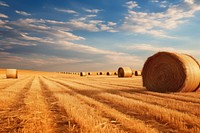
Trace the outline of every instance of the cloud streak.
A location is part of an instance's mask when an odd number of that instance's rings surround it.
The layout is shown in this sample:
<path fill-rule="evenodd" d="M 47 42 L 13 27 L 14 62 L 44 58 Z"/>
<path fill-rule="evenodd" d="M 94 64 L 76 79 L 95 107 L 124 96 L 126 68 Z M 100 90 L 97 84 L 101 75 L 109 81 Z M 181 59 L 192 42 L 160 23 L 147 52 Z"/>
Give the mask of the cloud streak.
<path fill-rule="evenodd" d="M 0 1 L 0 6 L 10 7 L 9 6 L 7 3 Z"/>
<path fill-rule="evenodd" d="M 25 16 L 30 16 L 32 14 L 22 11 L 15 10 L 17 11 L 14 11 L 18 14 Z"/>
<path fill-rule="evenodd" d="M 190 2 L 190 5 L 186 5 L 183 3 L 176 5 L 171 6 L 163 12 L 153 13 L 155 12 L 143 12 L 131 10 L 132 8 L 128 7 L 131 5 L 127 5 L 128 10 L 128 14 L 127 14 L 121 27 L 122 30 L 125 30 L 131 32 L 142 34 L 149 34 L 154 36 L 170 38 L 175 38 L 175 37 L 167 35 L 166 32 L 166 31 L 171 30 L 176 28 L 181 24 L 182 24 L 186 23 L 188 19 L 193 17 L 196 12 L 200 11 L 200 4 L 196 3 Z M 137 3 L 135 2 L 133 2 L 135 5 L 136 7 Z M 187 4 L 188 2 L 190 0 L 187 0 Z M 153 2 L 157 2 L 159 1 L 155 1 Z M 166 2 L 162 3 L 163 4 Z M 133 7 L 134 9 L 134 6 L 132 6 Z"/>
<path fill-rule="evenodd" d="M 55 8 L 56 11 L 67 13 L 72 14 L 78 14 L 78 12 L 74 11 L 75 10 L 65 9 L 61 9 Z"/>

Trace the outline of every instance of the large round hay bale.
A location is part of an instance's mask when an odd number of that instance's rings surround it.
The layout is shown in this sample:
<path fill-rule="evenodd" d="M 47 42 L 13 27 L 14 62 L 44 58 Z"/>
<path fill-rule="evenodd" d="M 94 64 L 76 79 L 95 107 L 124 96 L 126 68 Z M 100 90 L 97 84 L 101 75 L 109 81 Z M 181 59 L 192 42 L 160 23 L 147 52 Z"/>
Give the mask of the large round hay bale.
<path fill-rule="evenodd" d="M 137 76 L 141 76 L 142 74 L 143 73 L 139 70 L 136 70 L 134 75 Z"/>
<path fill-rule="evenodd" d="M 132 69 L 129 67 L 119 67 L 118 72 L 118 77 L 132 77 Z"/>
<path fill-rule="evenodd" d="M 106 75 L 108 75 L 108 76 L 113 74 L 111 72 L 107 72 Z"/>
<path fill-rule="evenodd" d="M 147 89 L 151 91 L 162 92 L 189 92 L 194 91 L 198 88 L 200 80 L 200 66 L 198 62 L 192 57 L 188 55 L 184 54 L 173 53 L 167 52 L 159 52 L 154 55 L 148 58 L 143 67 L 142 74 L 143 84 Z"/>
<path fill-rule="evenodd" d="M 88 72 L 88 75 L 92 75 L 92 72 Z"/>
<path fill-rule="evenodd" d="M 6 77 L 9 78 L 18 78 L 18 73 L 17 69 L 7 69 L 6 72 Z"/>
<path fill-rule="evenodd" d="M 86 76 L 86 73 L 84 72 L 80 72 L 80 76 Z"/>

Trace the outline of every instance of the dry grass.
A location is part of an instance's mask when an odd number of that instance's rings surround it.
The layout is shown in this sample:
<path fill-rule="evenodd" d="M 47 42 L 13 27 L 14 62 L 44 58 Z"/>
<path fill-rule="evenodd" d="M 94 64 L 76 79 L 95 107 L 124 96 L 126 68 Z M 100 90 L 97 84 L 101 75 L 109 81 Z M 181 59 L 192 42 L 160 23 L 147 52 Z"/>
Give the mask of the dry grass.
<path fill-rule="evenodd" d="M 33 73 L 30 71 L 23 72 L 21 71 L 18 79 L 6 79 L 4 73 L 6 71 L 2 71 L 0 75 L 0 132 L 23 132 L 27 133 L 32 132 L 54 132 L 99 133 L 128 133 L 132 132 L 136 133 L 173 132 L 200 132 L 200 93 L 170 93 L 166 94 L 147 91 L 146 88 L 142 87 L 142 78 L 134 76 L 131 78 L 119 78 L 116 76 L 96 76 L 82 77 L 75 75 L 41 72 Z"/>

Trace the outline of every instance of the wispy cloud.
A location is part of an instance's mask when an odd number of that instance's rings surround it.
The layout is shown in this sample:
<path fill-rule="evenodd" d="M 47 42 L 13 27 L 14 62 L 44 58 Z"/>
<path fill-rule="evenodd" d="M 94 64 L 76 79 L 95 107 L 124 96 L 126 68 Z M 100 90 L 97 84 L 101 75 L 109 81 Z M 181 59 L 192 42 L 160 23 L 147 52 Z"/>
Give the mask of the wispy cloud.
<path fill-rule="evenodd" d="M 139 50 L 144 51 L 157 52 L 161 51 L 176 52 L 188 54 L 195 55 L 199 56 L 200 54 L 198 50 L 193 50 L 189 49 L 191 50 L 187 49 L 188 50 L 184 49 L 178 49 L 173 47 L 169 47 L 157 46 L 150 44 L 138 44 L 129 46 L 124 46 L 122 47 L 128 50 L 137 50 L 135 51 Z"/>
<path fill-rule="evenodd" d="M 0 13 L 0 18 L 9 18 L 7 15 Z"/>
<path fill-rule="evenodd" d="M 182 4 L 171 6 L 166 10 L 167 11 L 155 13 L 149 12 L 140 12 L 132 10 L 128 10 L 128 13 L 125 18 L 124 22 L 121 27 L 121 29 L 132 32 L 137 33 L 144 34 L 148 34 L 160 37 L 175 38 L 175 37 L 166 34 L 167 29 L 168 30 L 171 30 L 176 28 L 181 24 L 186 23 L 189 18 L 193 17 L 196 12 L 199 11 L 200 11 L 200 4 L 191 4 L 185 8 L 186 4 L 185 6 L 184 3 L 180 3 Z M 129 9 L 128 5 L 127 8 Z"/>
<path fill-rule="evenodd" d="M 102 11 L 104 10 L 96 9 L 89 9 L 83 8 L 84 11 L 90 13 L 97 13 L 101 11 Z"/>
<path fill-rule="evenodd" d="M 130 9 L 132 9 L 136 7 L 139 7 L 137 3 L 134 1 L 129 1 L 127 2 L 126 3 L 127 7 Z"/>
<path fill-rule="evenodd" d="M 0 6 L 4 6 L 8 7 L 10 6 L 6 3 L 2 1 L 0 1 Z"/>
<path fill-rule="evenodd" d="M 65 9 L 61 9 L 55 8 L 56 11 L 63 12 L 71 14 L 78 14 L 78 12 L 74 11 L 75 10 Z"/>
<path fill-rule="evenodd" d="M 25 16 L 30 16 L 31 14 L 24 11 L 20 11 L 16 10 L 15 12 L 18 14 Z"/>

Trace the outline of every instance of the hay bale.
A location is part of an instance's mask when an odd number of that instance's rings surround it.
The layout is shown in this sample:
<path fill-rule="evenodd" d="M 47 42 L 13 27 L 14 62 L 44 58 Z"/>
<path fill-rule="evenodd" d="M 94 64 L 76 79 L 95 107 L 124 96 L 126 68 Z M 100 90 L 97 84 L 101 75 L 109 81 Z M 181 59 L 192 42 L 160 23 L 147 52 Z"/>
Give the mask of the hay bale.
<path fill-rule="evenodd" d="M 198 88 L 200 80 L 200 66 L 198 62 L 192 57 L 188 55 L 184 54 L 173 53 L 167 52 L 159 52 L 154 55 L 148 58 L 143 67 L 142 74 L 143 84 L 147 89 L 147 90 L 159 92 L 189 92 L 194 91 Z"/>
<path fill-rule="evenodd" d="M 92 75 L 92 72 L 88 72 L 88 75 Z"/>
<path fill-rule="evenodd" d="M 100 75 L 104 75 L 104 72 L 100 72 Z"/>
<path fill-rule="evenodd" d="M 86 76 L 86 73 L 84 72 L 80 72 L 80 76 Z"/>
<path fill-rule="evenodd" d="M 108 75 L 108 76 L 113 74 L 111 72 L 107 72 L 106 75 Z"/>
<path fill-rule="evenodd" d="M 118 75 L 118 73 L 116 72 L 114 72 L 114 75 Z"/>
<path fill-rule="evenodd" d="M 136 76 L 141 76 L 142 74 L 142 72 L 140 70 L 136 70 L 134 74 Z"/>
<path fill-rule="evenodd" d="M 9 78 L 18 78 L 18 73 L 17 69 L 7 69 L 6 72 L 6 77 Z"/>
<path fill-rule="evenodd" d="M 132 69 L 129 67 L 119 67 L 118 72 L 118 77 L 132 77 Z"/>

